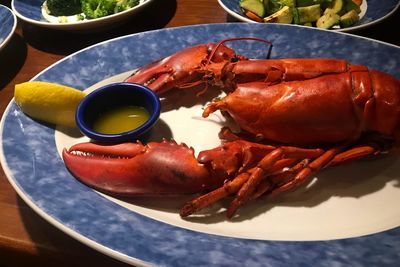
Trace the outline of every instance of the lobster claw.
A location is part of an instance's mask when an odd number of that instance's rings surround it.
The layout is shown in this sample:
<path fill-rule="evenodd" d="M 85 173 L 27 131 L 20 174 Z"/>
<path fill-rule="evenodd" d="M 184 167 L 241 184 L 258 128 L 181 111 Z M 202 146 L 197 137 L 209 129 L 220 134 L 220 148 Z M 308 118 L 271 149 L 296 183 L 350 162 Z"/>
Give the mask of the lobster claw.
<path fill-rule="evenodd" d="M 235 51 L 225 46 L 211 43 L 198 45 L 184 49 L 161 60 L 151 63 L 140 68 L 126 79 L 125 82 L 137 83 L 146 85 L 158 94 L 161 94 L 173 88 L 181 88 L 193 86 L 205 82 L 202 78 L 207 77 L 206 73 L 213 73 L 213 77 L 218 80 L 221 74 L 221 71 L 226 64 L 237 57 Z"/>
<path fill-rule="evenodd" d="M 195 159 L 193 149 L 187 147 L 186 145 L 164 140 L 160 143 L 152 142 L 145 145 L 138 143 L 126 143 L 114 145 L 102 145 L 91 143 L 81 143 L 64 150 L 62 155 L 66 166 L 73 175 L 82 182 L 93 188 L 111 195 L 120 196 L 173 194 L 188 194 L 200 192 L 214 188 L 222 184 L 217 178 L 215 181 L 206 168 Z"/>
<path fill-rule="evenodd" d="M 77 144 L 68 149 L 64 149 L 62 155 L 66 166 L 73 175 L 82 182 L 95 189 L 116 196 L 153 195 L 163 195 L 167 194 L 174 195 L 198 193 L 215 189 L 221 186 L 225 180 L 234 177 L 240 172 L 253 166 L 268 153 L 276 147 L 239 140 L 226 143 L 218 147 L 200 152 L 198 158 L 195 158 L 193 149 L 188 147 L 184 144 L 178 144 L 174 141 L 163 140 L 162 142 L 151 142 L 146 145 L 139 143 L 125 143 L 113 145 L 89 143 L 91 142 Z"/>

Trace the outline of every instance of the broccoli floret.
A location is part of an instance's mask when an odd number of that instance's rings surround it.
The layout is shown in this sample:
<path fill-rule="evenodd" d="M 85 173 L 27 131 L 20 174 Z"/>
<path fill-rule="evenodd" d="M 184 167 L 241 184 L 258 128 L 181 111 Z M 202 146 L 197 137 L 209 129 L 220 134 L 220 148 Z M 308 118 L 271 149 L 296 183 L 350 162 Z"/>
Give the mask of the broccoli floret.
<path fill-rule="evenodd" d="M 113 14 L 116 6 L 116 0 L 81 0 L 82 10 L 82 11 L 88 19 L 91 19 L 103 17 L 108 15 Z"/>
<path fill-rule="evenodd" d="M 116 4 L 115 13 L 117 13 L 131 8 L 139 4 L 139 0 L 116 0 Z"/>
<path fill-rule="evenodd" d="M 81 13 L 81 1 L 79 0 L 47 0 L 46 4 L 49 11 L 51 15 L 56 16 L 68 16 Z"/>

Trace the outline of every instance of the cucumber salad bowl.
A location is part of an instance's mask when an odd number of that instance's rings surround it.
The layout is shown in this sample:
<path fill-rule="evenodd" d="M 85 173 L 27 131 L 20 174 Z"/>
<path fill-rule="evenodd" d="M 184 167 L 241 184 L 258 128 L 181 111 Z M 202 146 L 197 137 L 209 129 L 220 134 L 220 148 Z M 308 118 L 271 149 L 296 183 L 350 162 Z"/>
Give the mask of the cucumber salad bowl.
<path fill-rule="evenodd" d="M 240 0 L 239 4 L 243 11 L 245 16 L 258 22 L 296 24 L 298 25 L 311 26 L 324 29 L 341 28 L 349 27 L 355 24 L 360 18 L 361 10 L 361 6 L 366 4 L 366 0 Z"/>
<path fill-rule="evenodd" d="M 221 7 L 231 16 L 240 21 L 254 23 L 279 23 L 296 25 L 301 27 L 306 26 L 311 26 L 317 28 L 345 32 L 350 32 L 366 28 L 376 24 L 386 19 L 396 12 L 400 5 L 400 1 L 396 0 L 294 0 L 217 0 Z"/>

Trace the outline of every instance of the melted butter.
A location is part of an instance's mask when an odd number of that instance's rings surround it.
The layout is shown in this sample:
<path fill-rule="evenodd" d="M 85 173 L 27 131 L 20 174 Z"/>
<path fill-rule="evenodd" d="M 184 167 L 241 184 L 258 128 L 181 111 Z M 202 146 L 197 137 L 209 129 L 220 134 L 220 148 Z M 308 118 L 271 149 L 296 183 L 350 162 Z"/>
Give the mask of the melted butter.
<path fill-rule="evenodd" d="M 107 111 L 103 113 L 94 121 L 93 126 L 93 130 L 101 133 L 108 134 L 116 134 L 129 131 L 139 127 L 143 124 L 148 120 L 150 116 L 148 111 L 144 107 L 136 106 L 124 106 L 116 108 Z"/>

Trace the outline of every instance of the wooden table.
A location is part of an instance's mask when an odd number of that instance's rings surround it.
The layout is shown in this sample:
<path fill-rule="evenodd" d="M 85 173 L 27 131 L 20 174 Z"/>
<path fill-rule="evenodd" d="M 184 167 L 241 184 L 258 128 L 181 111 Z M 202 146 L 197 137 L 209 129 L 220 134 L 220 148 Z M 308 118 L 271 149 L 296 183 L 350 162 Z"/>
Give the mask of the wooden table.
<path fill-rule="evenodd" d="M 156 0 L 147 7 L 143 13 L 117 28 L 95 33 L 72 33 L 52 31 L 35 27 L 19 21 L 17 29 L 11 41 L 0 54 L 0 108 L 1 116 L 12 97 L 15 85 L 29 80 L 45 68 L 66 56 L 87 46 L 112 38 L 123 35 L 160 28 L 205 23 L 217 23 L 235 21 L 218 4 L 216 0 Z M 0 171 L 0 267 L 10 266 L 126 266 L 125 264 L 112 259 L 78 242 L 54 227 L 34 212 L 16 193 L 9 183 L 3 171 Z M 397 12 L 388 19 L 373 27 L 353 33 L 387 42 L 400 46 L 400 37 L 396 28 L 400 20 L 400 12 Z M 11 1 L 1 0 L 0 3 L 9 6 Z"/>

